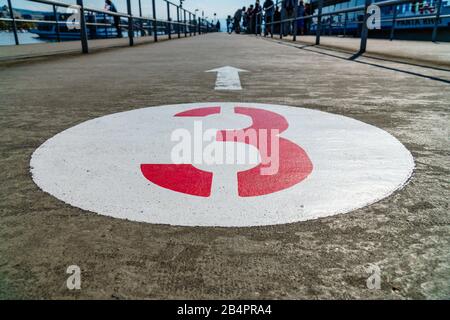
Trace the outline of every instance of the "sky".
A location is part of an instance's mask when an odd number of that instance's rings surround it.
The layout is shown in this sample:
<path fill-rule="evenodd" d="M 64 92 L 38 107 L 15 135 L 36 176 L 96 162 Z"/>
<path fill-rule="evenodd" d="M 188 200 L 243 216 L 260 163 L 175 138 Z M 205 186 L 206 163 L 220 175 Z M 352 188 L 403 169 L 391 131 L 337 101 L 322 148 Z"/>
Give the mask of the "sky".
<path fill-rule="evenodd" d="M 229 15 L 233 15 L 238 7 L 247 6 L 251 3 L 256 2 L 253 0 L 185 0 L 183 7 L 192 12 L 196 9 L 204 10 L 206 15 L 210 20 L 214 18 L 214 13 L 217 13 L 217 18 L 222 19 Z M 52 10 L 50 6 L 25 0 L 11 0 L 14 8 L 32 9 L 50 11 Z M 167 19 L 167 10 L 166 3 L 162 0 L 156 0 L 157 12 L 157 18 L 163 19 Z M 142 8 L 144 16 L 152 16 L 152 11 L 151 0 L 141 0 Z M 104 8 L 104 0 L 84 0 L 85 5 L 97 8 Z M 120 12 L 126 12 L 126 0 L 112 0 Z M 138 14 L 138 0 L 131 0 L 133 14 Z M 60 2 L 71 3 L 76 3 L 76 0 L 59 0 Z M 176 15 L 175 7 L 172 7 L 171 12 L 172 17 Z M 7 0 L 0 0 L 0 6 L 7 4 Z M 170 0 L 174 3 L 179 3 L 179 0 Z"/>
<path fill-rule="evenodd" d="M 218 17 L 224 18 L 228 15 L 232 15 L 238 8 L 256 1 L 250 0 L 185 0 L 186 7 L 191 6 L 197 8 L 205 8 L 205 11 L 209 14 L 217 13 Z"/>

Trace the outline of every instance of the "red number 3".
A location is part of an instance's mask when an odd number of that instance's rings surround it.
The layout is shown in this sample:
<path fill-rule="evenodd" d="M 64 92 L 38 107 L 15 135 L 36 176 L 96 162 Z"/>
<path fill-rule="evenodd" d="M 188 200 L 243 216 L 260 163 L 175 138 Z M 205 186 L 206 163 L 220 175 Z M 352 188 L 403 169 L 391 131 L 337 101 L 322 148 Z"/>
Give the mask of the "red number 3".
<path fill-rule="evenodd" d="M 266 195 L 294 186 L 308 177 L 313 169 L 313 164 L 304 150 L 296 144 L 278 135 L 287 130 L 289 125 L 284 117 L 276 113 L 258 108 L 236 107 L 235 113 L 251 117 L 253 122 L 252 126 L 244 129 L 229 131 L 219 131 L 217 137 L 217 141 L 230 141 L 250 144 L 260 150 L 261 164 L 249 170 L 238 172 L 237 176 L 238 182 L 238 194 L 242 197 L 250 197 Z M 161 187 L 174 191 L 195 196 L 210 197 L 213 176 L 212 172 L 200 170 L 191 164 L 141 164 L 141 170 L 146 179 Z M 279 145 L 279 158 L 278 169 L 275 174 L 267 175 L 261 174 L 263 168 L 269 161 L 268 155 L 272 152 L 271 147 L 274 140 Z M 220 113 L 220 107 L 210 107 L 189 110 L 175 115 L 177 117 L 203 117 Z M 256 141 L 251 141 L 246 134 L 249 130 L 266 130 L 267 134 L 262 138 L 258 134 Z M 278 134 L 274 135 L 273 130 L 277 130 Z"/>

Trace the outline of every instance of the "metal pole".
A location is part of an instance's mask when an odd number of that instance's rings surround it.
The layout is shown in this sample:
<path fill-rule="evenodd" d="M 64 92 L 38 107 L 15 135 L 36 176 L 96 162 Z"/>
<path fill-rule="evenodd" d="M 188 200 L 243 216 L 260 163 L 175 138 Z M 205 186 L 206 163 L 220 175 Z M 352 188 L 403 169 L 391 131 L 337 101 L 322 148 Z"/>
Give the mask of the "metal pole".
<path fill-rule="evenodd" d="M 273 8 L 272 7 L 271 16 L 271 38 L 273 38 L 274 30 L 274 20 L 275 4 Z M 278 1 L 277 2 L 278 4 Z"/>
<path fill-rule="evenodd" d="M 153 28 L 154 42 L 157 42 L 158 40 L 158 36 L 157 34 L 158 30 L 156 13 L 156 9 L 155 0 L 152 0 L 152 4 L 153 20 Z"/>
<path fill-rule="evenodd" d="M 323 0 L 318 0 L 318 13 L 316 31 L 316 45 L 320 45 L 321 28 L 322 12 L 323 4 Z"/>
<path fill-rule="evenodd" d="M 16 46 L 17 45 L 19 45 L 19 41 L 17 31 L 17 27 L 14 15 L 13 8 L 11 2 L 11 0 L 8 0 L 8 5 L 10 13 L 10 16 L 12 20 L 12 24 L 14 36 Z"/>
<path fill-rule="evenodd" d="M 178 38 L 182 37 L 181 36 L 180 27 L 180 9 L 177 5 L 177 28 Z"/>
<path fill-rule="evenodd" d="M 189 31 L 189 35 L 192 36 L 192 26 L 191 28 L 192 16 L 190 12 L 189 13 L 189 19 L 188 23 Z"/>
<path fill-rule="evenodd" d="M 105 33 L 105 37 L 108 38 L 108 26 L 106 26 L 104 27 Z M 106 14 L 103 14 L 103 19 L 106 24 L 107 21 Z"/>
<path fill-rule="evenodd" d="M 348 13 L 345 13 L 344 28 L 343 32 L 343 36 L 346 37 L 346 33 L 348 21 Z"/>
<path fill-rule="evenodd" d="M 193 24 L 194 36 L 198 35 L 197 34 L 197 28 L 196 26 L 197 22 L 197 18 L 195 14 L 194 13 L 192 21 Z"/>
<path fill-rule="evenodd" d="M 393 17 L 391 30 L 390 37 L 390 41 L 392 41 L 394 39 L 396 23 L 397 15 L 397 8 L 398 6 L 396 5 L 394 6 Z"/>
<path fill-rule="evenodd" d="M 133 22 L 131 10 L 131 0 L 127 0 L 127 13 L 129 17 L 128 18 L 128 29 L 129 45 L 132 46 L 134 45 L 134 37 Z"/>
<path fill-rule="evenodd" d="M 139 20 L 140 30 L 141 36 L 144 36 L 145 34 L 143 27 L 143 20 Z M 138 1 L 139 9 L 139 17 L 142 17 L 142 9 L 141 0 Z"/>
<path fill-rule="evenodd" d="M 368 34 L 367 22 L 368 16 L 367 10 L 371 3 L 371 0 L 365 0 L 364 17 L 362 26 L 361 37 L 360 48 L 359 53 L 361 54 L 365 52 L 366 51 Z"/>
<path fill-rule="evenodd" d="M 185 37 L 187 37 L 187 26 L 186 15 L 186 11 L 187 10 L 183 9 L 183 13 L 184 25 L 184 29 Z"/>
<path fill-rule="evenodd" d="M 436 13 L 435 24 L 433 30 L 432 38 L 432 42 L 436 42 L 437 38 L 438 27 L 440 18 L 442 4 L 442 0 L 437 0 L 437 5 L 436 3 L 437 8 Z"/>
<path fill-rule="evenodd" d="M 139 16 L 142 17 L 142 9 L 141 0 L 138 1 L 139 11 Z"/>
<path fill-rule="evenodd" d="M 332 33 L 332 29 L 333 15 L 330 15 L 329 18 L 329 34 L 331 37 Z"/>
<path fill-rule="evenodd" d="M 207 31 L 204 27 L 204 11 L 202 11 L 202 17 L 201 21 L 203 30 L 203 33 L 206 33 Z"/>
<path fill-rule="evenodd" d="M 99 33 L 98 32 L 98 26 L 96 25 L 94 25 L 95 32 L 94 33 L 93 38 L 97 38 Z M 95 24 L 99 21 L 97 21 L 97 17 L 96 15 L 92 15 L 93 19 L 93 21 Z"/>
<path fill-rule="evenodd" d="M 59 42 L 61 41 L 60 34 L 59 18 L 58 17 L 57 10 L 55 5 L 53 5 L 53 9 L 54 17 L 56 24 L 56 31 L 57 41 Z"/>
<path fill-rule="evenodd" d="M 298 27 L 298 19 L 297 21 L 298 15 L 298 1 L 295 1 L 294 10 L 294 19 L 293 24 L 294 22 L 293 29 L 293 41 L 296 41 L 297 37 Z"/>
<path fill-rule="evenodd" d="M 172 37 L 171 38 L 172 30 L 171 32 L 172 27 L 170 13 L 170 3 L 168 2 L 166 2 L 167 6 L 167 13 L 168 21 L 167 28 L 168 38 L 171 39 Z"/>
<path fill-rule="evenodd" d="M 280 25 L 279 27 L 280 31 L 279 38 L 281 39 L 283 38 L 283 34 L 284 28 L 283 29 L 284 23 L 282 21 L 284 20 L 285 16 L 285 11 L 282 6 L 281 8 L 280 17 Z M 281 2 L 281 6 L 283 3 L 284 2 Z"/>
<path fill-rule="evenodd" d="M 81 7 L 79 8 L 80 12 L 80 36 L 82 47 L 82 51 L 83 53 L 87 53 L 89 52 L 88 47 L 88 39 L 87 34 L 85 17 L 84 13 L 84 9 L 83 0 L 77 0 L 77 4 Z"/>

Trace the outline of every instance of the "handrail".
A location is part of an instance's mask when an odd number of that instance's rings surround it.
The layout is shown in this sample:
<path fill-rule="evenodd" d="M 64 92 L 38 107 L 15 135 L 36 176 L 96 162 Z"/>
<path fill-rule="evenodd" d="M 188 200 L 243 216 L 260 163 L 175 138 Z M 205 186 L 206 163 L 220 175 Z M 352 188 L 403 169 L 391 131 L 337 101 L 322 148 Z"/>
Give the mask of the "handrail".
<path fill-rule="evenodd" d="M 363 21 L 354 22 L 363 24 L 361 35 L 360 53 L 365 52 L 366 45 L 368 34 L 368 29 L 366 23 L 368 16 L 368 12 L 367 11 L 370 5 L 375 5 L 381 8 L 391 6 L 395 7 L 407 3 L 415 3 L 417 0 L 388 0 L 377 2 L 372 1 L 374 0 L 366 0 L 364 5 L 360 5 L 327 12 L 322 12 L 323 4 L 323 0 L 318 0 L 318 11 L 317 13 L 299 17 L 298 14 L 294 13 L 294 18 L 282 19 L 275 22 L 274 19 L 274 9 L 280 4 L 280 0 L 277 0 L 272 6 L 265 8 L 261 7 L 261 10 L 256 13 L 256 27 L 255 34 L 258 35 L 262 30 L 263 25 L 258 26 L 259 16 L 266 17 L 270 12 L 271 22 L 267 22 L 266 19 L 262 19 L 266 28 L 270 25 L 272 29 L 271 35 L 273 38 L 273 29 L 274 25 L 280 25 L 280 38 L 283 38 L 283 24 L 309 19 L 317 18 L 318 20 L 317 24 L 316 44 L 320 44 L 320 36 L 322 31 L 321 20 L 323 16 L 333 16 L 361 11 L 365 12 Z M 438 19 L 450 16 L 450 15 L 441 15 L 442 0 L 436 0 L 436 5 L 437 9 L 434 14 L 427 14 L 426 16 L 408 17 L 397 17 L 397 15 L 391 19 L 380 19 L 380 22 L 393 21 L 391 33 L 391 39 L 392 41 L 395 28 L 395 21 L 412 20 L 434 17 L 436 19 L 433 28 L 432 42 L 436 42 L 438 26 L 439 24 Z M 295 32 L 293 38 L 296 42 L 296 23 L 294 27 Z M 298 8 L 298 3 L 293 11 L 297 12 Z M 328 25 L 332 25 L 331 21 Z"/>
<path fill-rule="evenodd" d="M 95 8 L 83 5 L 83 0 L 77 0 L 77 4 L 69 4 L 64 2 L 53 0 L 25 0 L 27 1 L 39 3 L 53 6 L 54 10 L 55 20 L 43 20 L 14 18 L 12 0 L 8 0 L 8 6 L 10 13 L 10 18 L 0 18 L 0 21 L 11 22 L 16 45 L 19 45 L 17 26 L 16 22 L 27 22 L 39 24 L 50 24 L 58 26 L 64 24 L 79 26 L 80 30 L 80 37 L 83 53 L 88 53 L 88 42 L 86 26 L 98 26 L 111 27 L 116 26 L 112 23 L 107 23 L 87 22 L 84 16 L 86 12 L 91 13 L 96 13 L 115 17 L 126 18 L 129 24 L 125 25 L 119 23 L 116 27 L 129 29 L 128 34 L 130 47 L 134 44 L 134 28 L 144 30 L 142 22 L 138 25 L 133 24 L 133 20 L 152 22 L 148 26 L 149 32 L 153 33 L 155 42 L 158 41 L 158 32 L 161 27 L 165 29 L 170 39 L 173 32 L 177 32 L 180 38 L 181 28 L 186 36 L 194 34 L 194 35 L 217 31 L 213 25 L 206 20 L 199 17 L 195 14 L 168 0 L 163 0 L 167 5 L 167 20 L 158 19 L 155 4 L 155 0 L 151 0 L 153 5 L 153 17 L 147 17 L 140 15 L 133 15 L 131 12 L 130 0 L 127 0 L 128 13 L 110 11 L 105 9 Z M 79 10 L 81 17 L 80 21 L 76 22 L 59 21 L 56 12 L 56 7 L 71 8 L 75 10 Z M 170 6 L 175 7 L 177 12 L 177 18 L 174 22 L 170 16 Z M 58 39 L 60 42 L 59 33 L 59 26 L 57 32 Z M 176 31 L 172 29 L 172 26 L 177 26 Z M 186 16 L 189 15 L 189 20 Z"/>
<path fill-rule="evenodd" d="M 30 0 L 28 1 L 34 2 L 51 5 L 55 5 L 59 7 L 71 7 L 73 8 L 80 7 L 79 5 L 75 4 L 70 4 L 63 2 L 52 0 Z"/>

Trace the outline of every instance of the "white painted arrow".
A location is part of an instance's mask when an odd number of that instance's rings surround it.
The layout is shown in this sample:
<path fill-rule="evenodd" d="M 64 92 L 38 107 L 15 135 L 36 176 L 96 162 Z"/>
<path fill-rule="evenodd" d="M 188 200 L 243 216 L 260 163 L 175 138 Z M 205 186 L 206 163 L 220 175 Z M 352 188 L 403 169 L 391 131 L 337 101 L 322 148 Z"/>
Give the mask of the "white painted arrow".
<path fill-rule="evenodd" d="M 207 72 L 217 72 L 217 77 L 215 85 L 215 90 L 242 90 L 241 82 L 240 81 L 239 72 L 246 72 L 248 71 L 228 66 L 223 67 L 206 71 Z"/>

